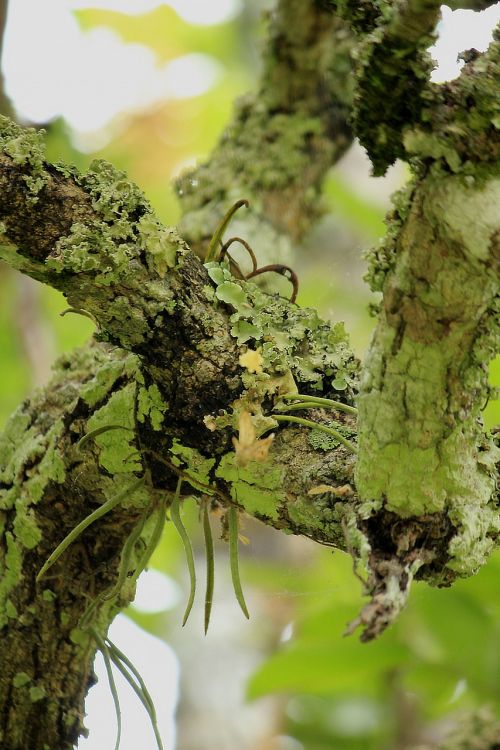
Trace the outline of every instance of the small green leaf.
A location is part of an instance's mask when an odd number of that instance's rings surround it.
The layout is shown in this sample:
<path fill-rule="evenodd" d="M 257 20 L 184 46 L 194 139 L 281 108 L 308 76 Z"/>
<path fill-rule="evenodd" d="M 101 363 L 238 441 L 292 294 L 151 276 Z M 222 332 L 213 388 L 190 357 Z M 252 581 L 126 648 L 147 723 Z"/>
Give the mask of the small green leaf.
<path fill-rule="evenodd" d="M 226 279 L 226 275 L 223 268 L 218 265 L 207 264 L 206 268 L 209 276 L 215 284 L 219 285 L 223 283 Z"/>
<path fill-rule="evenodd" d="M 246 296 L 242 288 L 237 284 L 233 282 L 225 282 L 218 286 L 215 293 L 218 299 L 235 307 L 237 307 L 243 304 L 247 301 Z"/>

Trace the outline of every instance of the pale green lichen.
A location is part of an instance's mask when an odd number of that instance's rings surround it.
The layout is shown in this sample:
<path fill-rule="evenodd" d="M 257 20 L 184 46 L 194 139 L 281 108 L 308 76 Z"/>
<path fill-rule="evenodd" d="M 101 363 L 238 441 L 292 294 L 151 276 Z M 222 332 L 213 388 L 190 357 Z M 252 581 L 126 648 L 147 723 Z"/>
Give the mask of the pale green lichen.
<path fill-rule="evenodd" d="M 150 421 L 152 428 L 156 431 L 160 430 L 165 417 L 165 413 L 169 406 L 163 401 L 158 387 L 155 383 L 146 388 L 144 387 L 139 387 L 137 401 L 137 418 L 139 422 L 143 423 L 146 418 Z"/>
<path fill-rule="evenodd" d="M 70 233 L 57 241 L 53 250 L 46 261 L 46 267 L 59 273 L 71 272 L 78 274 L 91 272 L 94 282 L 98 285 L 109 286 L 113 284 L 125 281 L 134 276 L 134 264 L 137 271 L 140 267 L 140 252 L 138 246 L 134 244 L 129 222 L 123 221 L 121 225 L 123 233 L 117 242 L 117 225 L 110 226 L 103 221 L 96 220 L 85 224 L 76 221 L 71 227 Z"/>
<path fill-rule="evenodd" d="M 152 213 L 141 217 L 138 223 L 140 247 L 145 250 L 148 267 L 162 278 L 164 278 L 168 270 L 175 267 L 178 263 L 180 258 L 187 248 L 185 244 L 175 228 L 162 226 Z"/>
<path fill-rule="evenodd" d="M 470 256 L 471 260 L 487 261 L 490 255 L 492 242 L 499 225 L 500 179 L 496 177 L 476 183 L 472 182 L 461 176 L 451 176 L 446 179 L 428 180 L 423 203 L 427 218 L 439 228 L 440 233 L 448 236 L 451 241 L 459 244 Z"/>
<path fill-rule="evenodd" d="M 397 241 L 401 228 L 407 219 L 411 204 L 411 200 L 415 186 L 415 182 L 412 178 L 405 186 L 394 193 L 391 197 L 393 208 L 387 215 L 385 221 L 388 230 L 377 246 L 371 248 L 363 255 L 367 265 L 367 269 L 364 279 L 369 285 L 373 292 L 382 292 L 387 275 L 394 270 L 397 258 Z"/>
<path fill-rule="evenodd" d="M 112 389 L 117 380 L 122 377 L 127 379 L 137 375 L 139 367 L 139 360 L 135 355 L 129 354 L 121 358 L 115 353 L 113 359 L 105 360 L 94 373 L 92 378 L 81 388 L 80 395 L 89 406 L 93 407 L 104 399 Z"/>
<path fill-rule="evenodd" d="M 29 167 L 30 173 L 22 177 L 28 188 L 28 202 L 33 203 L 38 202 L 38 195 L 46 183 L 48 177 L 44 169 L 45 151 L 44 139 L 45 131 L 32 128 L 21 128 L 6 117 L 0 115 L 0 151 L 11 157 L 16 165 Z"/>
<path fill-rule="evenodd" d="M 0 602 L 3 603 L 3 607 L 0 606 L 0 629 L 6 626 L 9 617 L 17 617 L 17 612 L 8 597 L 9 593 L 14 590 L 21 580 L 22 576 L 22 556 L 19 544 L 12 533 L 8 531 L 5 535 L 6 550 L 3 561 L 0 558 L 0 568 L 2 572 L 0 579 Z"/>
<path fill-rule="evenodd" d="M 0 613 L 0 628 L 5 625 L 7 617 L 17 616 L 13 603 L 9 601 L 8 595 L 20 582 L 22 567 L 22 548 L 33 549 L 41 541 L 41 532 L 36 522 L 32 506 L 39 502 L 49 482 L 62 483 L 65 477 L 64 463 L 60 451 L 60 439 L 64 428 L 61 420 L 56 421 L 45 434 L 41 433 L 34 427 L 28 428 L 30 421 L 27 415 L 19 411 L 13 415 L 0 439 L 0 481 L 8 487 L 0 490 L 0 509 L 7 511 L 15 507 L 16 512 L 12 530 L 5 534 L 7 549 L 2 565 L 3 573 L 0 583 L 0 601 L 4 602 L 4 609 Z"/>
<path fill-rule="evenodd" d="M 41 686 L 34 685 L 29 688 L 29 697 L 31 702 L 34 703 L 44 699 L 47 695 L 45 688 Z"/>
<path fill-rule="evenodd" d="M 14 688 L 20 688 L 25 686 L 29 684 L 33 680 L 28 673 L 22 671 L 15 674 L 12 680 L 12 684 Z"/>
<path fill-rule="evenodd" d="M 206 458 L 202 456 L 198 450 L 181 444 L 177 439 L 174 439 L 170 450 L 172 457 L 172 462 L 177 466 L 185 468 L 187 474 L 202 485 L 210 485 L 210 474 L 215 462 L 215 458 Z"/>
<path fill-rule="evenodd" d="M 132 382 L 113 393 L 103 406 L 94 413 L 87 422 L 87 432 L 109 425 L 120 425 L 129 429 L 125 430 L 110 430 L 95 437 L 94 441 L 99 448 L 99 464 L 112 475 L 128 474 L 141 470 L 142 465 L 139 457 L 133 454 L 136 450 L 135 441 L 135 410 L 136 384 Z"/>
<path fill-rule="evenodd" d="M 148 285 L 149 292 L 157 295 L 157 310 L 173 310 L 172 294 L 163 280 L 168 270 L 179 264 L 188 247 L 174 228 L 162 227 L 139 188 L 127 179 L 125 173 L 119 171 L 106 162 L 98 161 L 92 163 L 87 173 L 74 178 L 90 196 L 92 206 L 97 214 L 95 218 L 73 223 L 68 234 L 58 240 L 46 261 L 46 268 L 65 275 L 69 272 L 78 275 L 78 286 L 74 290 L 70 279 L 61 279 L 61 283 L 70 300 L 78 297 L 79 305 L 88 309 L 97 301 L 96 315 L 103 324 L 103 329 L 108 330 L 111 323 L 118 322 L 128 333 L 130 344 L 140 344 L 149 333 L 149 325 L 140 306 L 131 304 L 126 293 L 128 289 L 137 291 Z M 105 309 L 95 287 L 109 287 L 121 284 L 125 293 L 110 300 L 107 293 Z M 89 279 L 93 287 L 87 290 L 85 284 Z M 161 283 L 154 286 L 155 279 Z"/>
<path fill-rule="evenodd" d="M 342 386 L 339 390 L 356 385 L 358 365 L 348 346 L 348 339 L 342 322 L 332 325 L 324 323 L 314 310 L 291 307 L 289 303 L 278 295 L 267 295 L 254 284 L 233 279 L 227 265 L 211 263 L 206 268 L 216 286 L 215 293 L 218 298 L 235 309 L 230 318 L 232 325 L 231 333 L 235 338 L 259 345 L 263 360 L 264 378 L 289 373 L 298 381 L 319 390 L 334 388 L 333 381 Z"/>
<path fill-rule="evenodd" d="M 309 443 L 315 450 L 328 451 L 334 450 L 336 448 L 341 444 L 339 440 L 333 436 L 319 430 L 311 429 L 308 436 Z M 336 422 L 332 422 L 330 425 L 344 437 L 349 440 L 353 440 L 356 435 L 356 429 L 347 425 L 342 425 Z"/>
<path fill-rule="evenodd" d="M 405 130 L 403 141 L 406 151 L 410 154 L 419 156 L 436 160 L 442 159 L 453 172 L 459 172 L 462 163 L 452 138 L 443 137 L 443 134 L 437 134 L 425 131 L 420 127 Z"/>
<path fill-rule="evenodd" d="M 269 461 L 250 461 L 247 466 L 238 466 L 235 453 L 231 452 L 223 456 L 216 470 L 216 475 L 230 484 L 232 499 L 251 515 L 261 518 L 271 519 L 277 521 L 279 517 L 278 513 L 279 505 L 286 501 L 286 496 L 283 490 L 283 468 L 275 466 Z"/>
<path fill-rule="evenodd" d="M 126 173 L 117 169 L 111 164 L 104 160 L 94 160 L 85 174 L 80 176 L 78 182 L 90 193 L 93 208 L 101 215 L 104 221 L 112 222 L 115 227 L 117 218 L 138 220 L 143 214 L 151 212 L 151 207 L 140 188 L 128 179 Z"/>

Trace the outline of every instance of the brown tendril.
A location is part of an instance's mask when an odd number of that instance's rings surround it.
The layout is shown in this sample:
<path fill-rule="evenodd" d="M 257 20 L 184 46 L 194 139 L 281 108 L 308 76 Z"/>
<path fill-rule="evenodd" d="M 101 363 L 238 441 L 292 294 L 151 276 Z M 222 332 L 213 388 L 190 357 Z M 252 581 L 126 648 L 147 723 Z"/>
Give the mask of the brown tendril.
<path fill-rule="evenodd" d="M 242 238 L 236 236 L 227 240 L 222 247 L 220 253 L 219 259 L 221 262 L 224 258 L 230 246 L 235 242 L 239 242 L 247 251 L 251 258 L 253 267 L 252 273 L 258 269 L 258 265 L 257 260 L 253 251 L 251 247 L 247 241 Z M 231 262 L 235 263 L 231 257 Z"/>
<path fill-rule="evenodd" d="M 293 269 L 288 266 L 281 264 L 270 264 L 254 270 L 246 276 L 246 280 L 250 279 L 258 275 L 269 272 L 278 273 L 288 279 L 292 283 L 293 291 L 290 300 L 291 304 L 295 302 L 297 297 L 299 285 L 298 278 Z"/>

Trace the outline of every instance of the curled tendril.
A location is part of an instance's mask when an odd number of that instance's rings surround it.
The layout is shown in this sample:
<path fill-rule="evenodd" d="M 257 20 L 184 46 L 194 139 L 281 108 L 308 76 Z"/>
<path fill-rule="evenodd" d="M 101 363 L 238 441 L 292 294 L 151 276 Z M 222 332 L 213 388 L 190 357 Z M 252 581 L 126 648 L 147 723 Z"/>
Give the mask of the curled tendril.
<path fill-rule="evenodd" d="M 247 241 L 239 237 L 235 236 L 226 241 L 226 242 L 222 247 L 220 252 L 219 261 L 222 262 L 228 252 L 229 247 L 235 242 L 240 243 L 247 251 L 252 261 L 253 272 L 257 270 L 258 264 L 253 250 Z M 228 255 L 230 262 L 238 272 L 240 278 L 243 279 L 247 278 L 243 273 L 234 259 Z"/>
<path fill-rule="evenodd" d="M 69 307 L 64 310 L 60 313 L 60 317 L 64 317 L 68 314 L 76 314 L 87 318 L 93 322 L 97 326 L 98 324 L 96 318 L 90 313 L 80 308 Z"/>
<path fill-rule="evenodd" d="M 297 275 L 291 267 L 281 264 L 271 264 L 255 269 L 246 276 L 246 280 L 256 277 L 256 276 L 264 273 L 273 272 L 281 275 L 291 282 L 293 289 L 292 294 L 289 301 L 293 304 L 296 300 L 299 288 L 299 283 Z"/>

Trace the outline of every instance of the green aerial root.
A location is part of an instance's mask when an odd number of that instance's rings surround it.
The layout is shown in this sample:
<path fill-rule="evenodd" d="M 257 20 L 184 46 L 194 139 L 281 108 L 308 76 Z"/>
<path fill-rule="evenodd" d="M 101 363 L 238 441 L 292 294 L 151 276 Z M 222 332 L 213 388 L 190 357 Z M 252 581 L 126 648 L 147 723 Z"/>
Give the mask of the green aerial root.
<path fill-rule="evenodd" d="M 97 322 L 94 316 L 90 313 L 80 308 L 69 307 L 64 310 L 60 313 L 60 317 L 63 317 L 68 314 L 77 314 L 87 318 L 97 325 Z"/>
<path fill-rule="evenodd" d="M 332 427 L 298 417 L 272 414 L 273 418 L 274 419 L 279 422 L 290 422 L 316 429 L 330 435 L 347 448 L 350 452 L 357 453 L 357 448 L 338 431 Z"/>
<path fill-rule="evenodd" d="M 204 622 L 205 634 L 207 634 L 209 625 L 213 599 L 215 570 L 213 539 L 211 529 L 208 506 L 209 501 L 205 501 L 203 511 L 203 526 L 205 546 L 206 556 L 206 586 L 205 601 Z"/>
<path fill-rule="evenodd" d="M 166 522 L 167 504 L 167 496 L 165 495 L 162 499 L 158 509 L 158 516 L 151 536 L 137 565 L 134 573 L 131 578 L 134 583 L 139 576 L 146 568 L 152 555 L 160 540 Z"/>
<path fill-rule="evenodd" d="M 231 575 L 232 579 L 233 587 L 237 600 L 243 613 L 248 620 L 250 617 L 243 594 L 239 572 L 238 543 L 238 510 L 232 505 L 227 512 L 228 522 L 229 550 Z"/>
<path fill-rule="evenodd" d="M 103 602 L 112 600 L 119 595 L 128 575 L 131 565 L 131 559 L 135 546 L 139 539 L 145 524 L 145 515 L 130 534 L 123 548 L 120 563 L 118 579 L 113 587 L 92 602 L 81 617 L 79 625 L 83 630 L 87 629 L 99 605 Z"/>
<path fill-rule="evenodd" d="M 42 567 L 35 580 L 39 581 L 70 545 L 93 523 L 101 518 L 117 506 L 128 495 L 134 492 L 143 482 L 145 478 L 141 478 L 107 501 L 92 513 L 81 521 L 62 541 L 51 554 Z"/>
<path fill-rule="evenodd" d="M 280 396 L 280 398 L 289 401 L 297 401 L 302 402 L 302 406 L 299 404 L 290 404 L 285 408 L 288 410 L 302 408 L 312 408 L 321 406 L 327 408 L 345 412 L 346 413 L 356 415 L 358 412 L 357 408 L 351 406 L 334 400 L 325 398 L 299 394 L 285 394 Z"/>
<path fill-rule="evenodd" d="M 157 722 L 156 712 L 152 698 L 139 672 L 126 656 L 116 645 L 111 642 L 109 638 L 106 638 L 104 644 L 107 650 L 108 655 L 112 662 L 122 674 L 143 705 L 149 717 L 156 741 L 158 750 L 163 750 L 163 746 Z M 91 630 L 95 638 L 96 633 L 95 630 Z"/>
<path fill-rule="evenodd" d="M 180 537 L 184 547 L 188 569 L 190 577 L 190 594 L 183 618 L 182 625 L 184 627 L 188 619 L 194 602 L 196 587 L 196 575 L 193 550 L 189 537 L 180 516 L 180 490 L 183 482 L 182 478 L 179 477 L 176 490 L 170 509 L 170 518 Z"/>
<path fill-rule="evenodd" d="M 117 725 L 117 736 L 115 744 L 115 750 L 119 750 L 122 730 L 121 709 L 116 685 L 113 674 L 111 660 L 108 646 L 97 631 L 93 628 L 89 630 L 89 631 L 95 640 L 103 657 L 109 685 L 113 700 L 115 710 Z"/>
<path fill-rule="evenodd" d="M 247 200 L 243 199 L 236 202 L 226 213 L 217 227 L 211 240 L 204 261 L 206 263 L 217 260 L 219 247 L 221 243 L 222 237 L 233 216 L 240 207 L 244 205 L 248 208 L 250 203 Z"/>
<path fill-rule="evenodd" d="M 119 429 L 134 432 L 132 428 L 117 424 L 112 424 L 99 427 L 93 430 L 85 435 L 80 439 L 76 445 L 77 449 L 82 449 L 87 443 L 93 440 L 98 436 L 102 434 L 111 430 L 115 430 Z"/>

